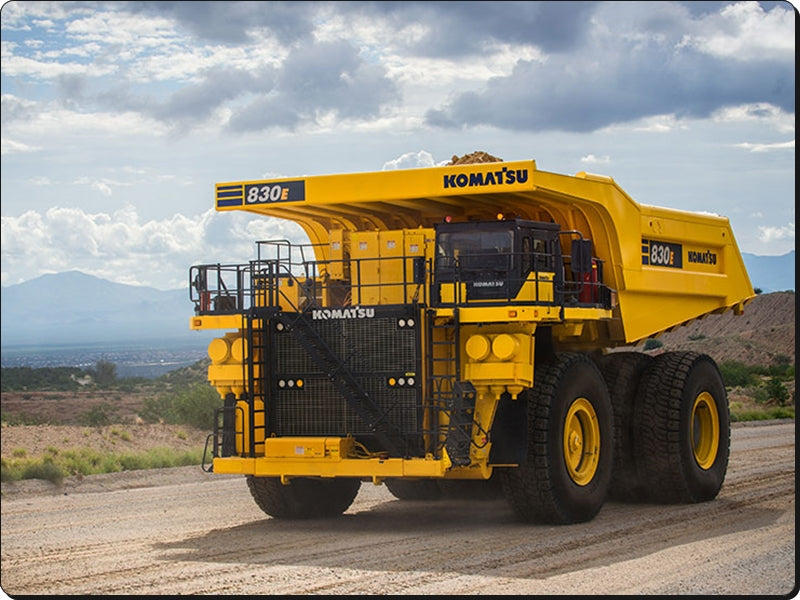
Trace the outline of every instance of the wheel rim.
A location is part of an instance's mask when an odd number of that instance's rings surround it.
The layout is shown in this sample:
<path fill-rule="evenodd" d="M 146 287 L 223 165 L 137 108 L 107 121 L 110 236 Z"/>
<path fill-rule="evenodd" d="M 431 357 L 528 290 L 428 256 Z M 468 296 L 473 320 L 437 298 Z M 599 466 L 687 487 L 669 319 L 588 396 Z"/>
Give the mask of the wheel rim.
<path fill-rule="evenodd" d="M 599 462 L 600 440 L 600 429 L 596 413 L 591 403 L 586 398 L 578 398 L 571 405 L 566 417 L 563 438 L 564 457 L 568 473 L 573 482 L 581 486 L 588 484 L 594 476 L 597 470 Z"/>
<path fill-rule="evenodd" d="M 701 469 L 708 470 L 714 463 L 718 452 L 720 427 L 718 412 L 712 394 L 703 391 L 695 400 L 692 411 L 692 428 L 691 432 L 692 448 L 695 460 Z"/>

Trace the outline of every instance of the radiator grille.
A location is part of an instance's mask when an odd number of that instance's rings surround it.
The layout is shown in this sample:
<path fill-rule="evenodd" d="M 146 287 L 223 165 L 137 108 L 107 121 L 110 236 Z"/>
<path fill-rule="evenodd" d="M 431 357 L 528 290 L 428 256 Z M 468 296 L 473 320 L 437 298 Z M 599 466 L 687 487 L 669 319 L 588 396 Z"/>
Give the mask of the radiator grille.
<path fill-rule="evenodd" d="M 363 422 L 356 411 L 341 396 L 338 391 L 330 381 L 319 379 L 306 379 L 303 389 L 281 390 L 276 393 L 275 398 L 276 418 L 280 435 L 342 436 L 348 434 L 356 436 L 371 434 L 368 424 Z M 386 420 L 406 434 L 416 432 L 418 428 L 417 401 L 417 390 L 408 388 L 404 389 L 388 389 L 386 384 L 373 378 L 360 378 L 361 385 L 375 401 L 380 412 L 385 415 Z"/>
<path fill-rule="evenodd" d="M 407 311 L 396 311 L 363 319 L 335 319 L 306 321 L 332 353 L 339 358 L 340 368 L 347 370 L 369 396 L 383 420 L 400 432 L 411 446 L 417 447 L 421 429 L 421 392 L 419 370 L 420 338 L 416 318 Z M 371 435 L 372 429 L 369 423 L 362 421 L 355 407 L 343 397 L 322 365 L 317 364 L 290 327 L 281 330 L 272 326 L 270 347 L 273 430 L 276 435 L 344 436 L 349 434 L 362 439 Z M 405 379 L 406 385 L 389 385 L 389 378 Z M 303 387 L 289 386 L 285 382 L 303 380 Z M 409 317 L 416 320 L 415 326 L 408 327 Z M 409 376 L 413 377 L 414 383 L 407 385 Z"/>
<path fill-rule="evenodd" d="M 311 321 L 312 325 L 328 346 L 352 371 L 396 373 L 401 370 L 413 370 L 417 362 L 417 328 L 398 327 L 399 316 L 379 318 L 354 320 L 329 320 Z M 318 368 L 297 339 L 289 332 L 284 331 L 274 334 L 274 347 L 277 370 L 285 372 L 312 373 Z"/>

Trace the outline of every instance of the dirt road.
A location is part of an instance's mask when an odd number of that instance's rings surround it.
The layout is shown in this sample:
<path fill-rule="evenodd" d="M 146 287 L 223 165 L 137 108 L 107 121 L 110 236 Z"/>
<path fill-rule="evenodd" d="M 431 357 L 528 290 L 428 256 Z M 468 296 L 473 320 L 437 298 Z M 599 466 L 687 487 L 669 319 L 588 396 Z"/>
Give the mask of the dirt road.
<path fill-rule="evenodd" d="M 260 511 L 250 497 L 243 477 L 206 475 L 196 467 L 92 477 L 57 488 L 45 483 L 3 484 L 0 575 L 3 591 L 10 596 L 25 594 L 645 594 L 795 595 L 795 422 L 772 422 L 761 425 L 734 425 L 731 458 L 727 480 L 717 500 L 699 505 L 664 506 L 608 503 L 591 523 L 560 527 L 515 524 L 504 501 L 400 502 L 383 487 L 365 483 L 352 507 L 340 519 L 297 522 L 273 520 Z"/>

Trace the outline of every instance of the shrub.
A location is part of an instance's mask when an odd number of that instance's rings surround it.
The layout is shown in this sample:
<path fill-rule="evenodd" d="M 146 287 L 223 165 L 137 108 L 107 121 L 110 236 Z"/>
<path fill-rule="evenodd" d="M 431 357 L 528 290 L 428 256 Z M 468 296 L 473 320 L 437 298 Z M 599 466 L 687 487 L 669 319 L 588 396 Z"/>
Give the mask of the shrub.
<path fill-rule="evenodd" d="M 754 401 L 759 404 L 767 404 L 770 399 L 765 387 L 763 386 L 759 386 L 754 388 L 750 394 L 749 394 Z"/>
<path fill-rule="evenodd" d="M 788 391 L 778 378 L 772 377 L 767 382 L 766 389 L 769 399 L 775 401 L 780 406 L 784 406 L 789 398 L 790 396 Z"/>
<path fill-rule="evenodd" d="M 81 414 L 80 420 L 83 425 L 92 426 L 102 426 L 112 424 L 114 414 L 116 413 L 117 409 L 108 403 L 103 403 L 90 409 L 82 415 Z"/>
<path fill-rule="evenodd" d="M 183 388 L 163 394 L 156 398 L 146 399 L 140 417 L 147 422 L 153 423 L 161 421 L 170 424 L 182 424 L 191 425 L 200 429 L 212 429 L 214 425 L 214 412 L 222 404 L 216 389 L 206 383 L 195 383 Z"/>
<path fill-rule="evenodd" d="M 753 368 L 737 361 L 727 361 L 718 365 L 725 385 L 728 387 L 744 387 L 756 384 L 757 380 L 753 372 Z"/>
<path fill-rule="evenodd" d="M 109 433 L 113 436 L 117 437 L 124 441 L 132 441 L 132 435 L 126 430 L 122 430 L 116 427 L 112 427 Z"/>
<path fill-rule="evenodd" d="M 116 364 L 102 359 L 97 361 L 96 365 L 94 369 L 88 369 L 88 371 L 94 378 L 96 383 L 101 386 L 107 386 L 117 381 Z"/>
<path fill-rule="evenodd" d="M 787 355 L 783 354 L 779 354 L 774 357 L 773 362 L 768 368 L 768 373 L 772 376 L 777 376 L 789 379 L 794 378 L 795 369 L 791 362 L 791 358 Z"/>
<path fill-rule="evenodd" d="M 46 458 L 40 462 L 31 462 L 23 469 L 21 479 L 38 479 L 50 481 L 56 484 L 60 484 L 63 480 L 66 474 L 59 465 L 58 465 L 51 459 Z"/>
<path fill-rule="evenodd" d="M 649 350 L 661 347 L 663 346 L 663 342 L 656 339 L 651 338 L 646 340 L 644 346 L 644 350 Z"/>

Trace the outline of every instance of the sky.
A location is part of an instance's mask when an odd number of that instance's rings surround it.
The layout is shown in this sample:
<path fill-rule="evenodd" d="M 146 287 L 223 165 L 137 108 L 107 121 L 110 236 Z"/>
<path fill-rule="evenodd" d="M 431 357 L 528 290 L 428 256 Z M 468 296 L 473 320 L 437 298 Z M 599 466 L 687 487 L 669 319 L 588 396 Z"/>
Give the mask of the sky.
<path fill-rule="evenodd" d="M 2 286 L 14 285 L 48 273 L 76 270 L 112 281 L 167 290 L 187 287 L 190 265 L 208 263 L 241 264 L 255 258 L 255 240 L 288 239 L 302 244 L 308 240 L 295 223 L 238 212 L 214 211 L 214 184 L 218 182 L 436 166 L 473 151 L 484 151 L 504 160 L 536 160 L 538 169 L 570 175 L 580 171 L 609 175 L 639 203 L 728 216 L 741 251 L 759 255 L 782 255 L 795 249 L 795 6 L 786 2 L 52 2 L 11 0 L 2 5 L 0 205 Z"/>

